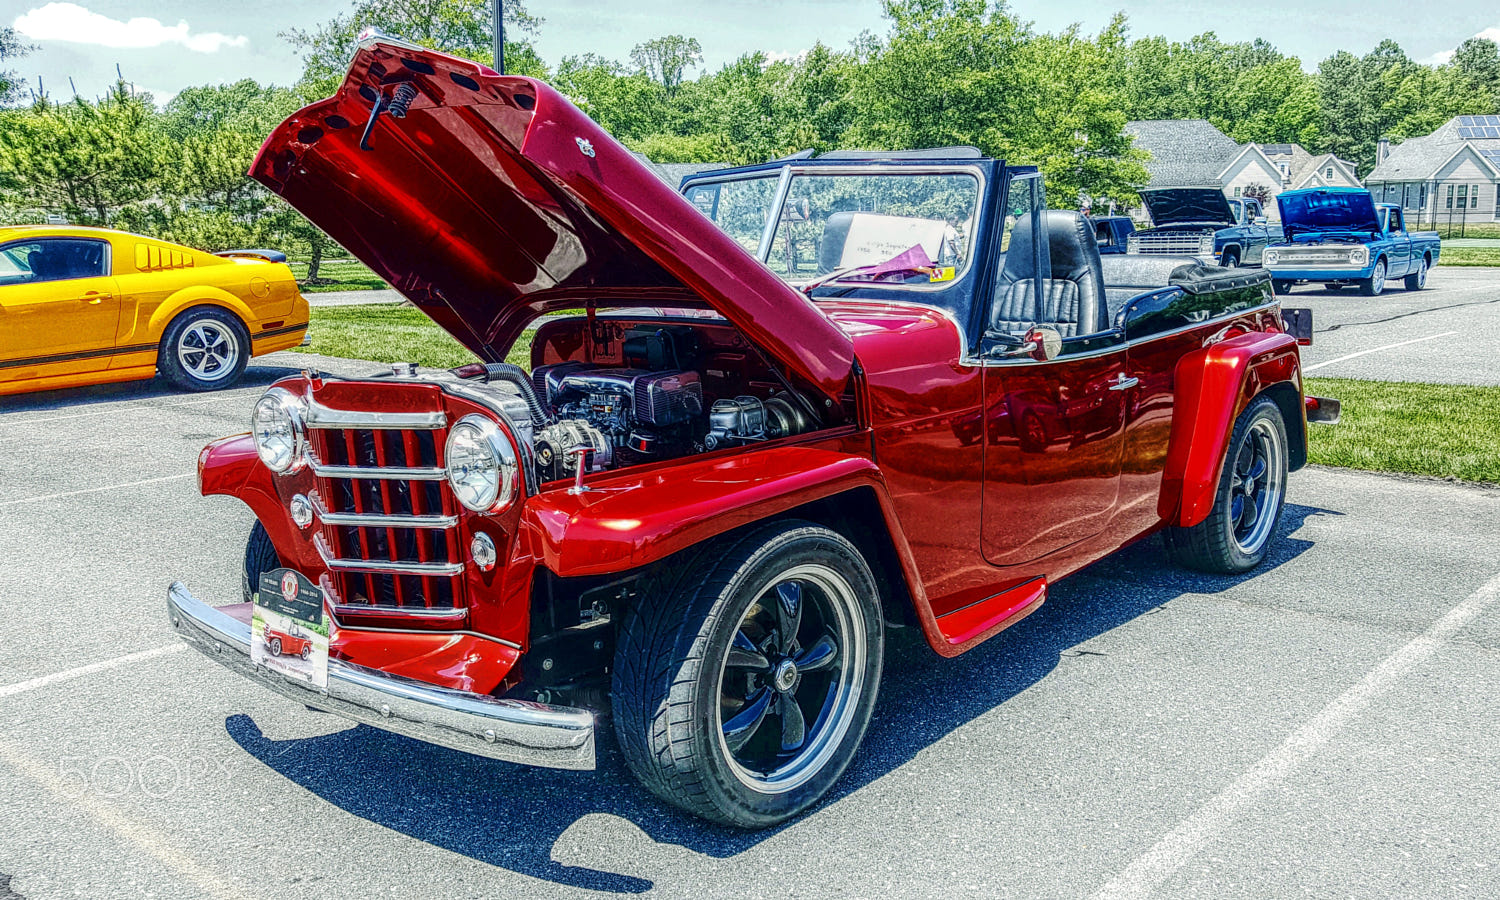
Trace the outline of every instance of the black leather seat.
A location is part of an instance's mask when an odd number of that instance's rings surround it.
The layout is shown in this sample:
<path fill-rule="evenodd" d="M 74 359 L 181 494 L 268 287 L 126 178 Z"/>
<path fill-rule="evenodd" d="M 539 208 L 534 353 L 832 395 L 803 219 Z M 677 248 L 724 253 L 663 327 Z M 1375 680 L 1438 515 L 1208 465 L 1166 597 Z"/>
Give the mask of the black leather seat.
<path fill-rule="evenodd" d="M 1042 296 L 1038 299 L 1031 274 L 1033 265 L 1030 251 L 1032 237 L 1029 217 L 1019 219 L 1012 230 L 1010 248 L 999 280 L 991 322 L 991 329 L 1012 333 L 1024 332 L 1037 323 L 1052 325 L 1065 337 L 1098 333 L 1110 329 L 1110 325 L 1100 257 L 1093 229 L 1080 213 L 1064 210 L 1045 210 L 1043 214 L 1050 260 L 1050 276 L 1042 280 Z"/>

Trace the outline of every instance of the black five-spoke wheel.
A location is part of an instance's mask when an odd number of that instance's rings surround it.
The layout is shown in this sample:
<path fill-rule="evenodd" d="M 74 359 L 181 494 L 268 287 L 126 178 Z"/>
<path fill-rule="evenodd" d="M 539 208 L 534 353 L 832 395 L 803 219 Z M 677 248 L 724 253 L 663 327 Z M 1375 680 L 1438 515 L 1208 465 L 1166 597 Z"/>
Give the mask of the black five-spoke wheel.
<path fill-rule="evenodd" d="M 883 621 L 874 579 L 858 550 L 838 532 L 804 522 L 769 523 L 685 557 L 650 580 L 624 621 L 616 653 L 612 697 L 617 739 L 631 771 L 656 795 L 699 816 L 739 827 L 768 827 L 796 815 L 826 795 L 853 757 L 873 711 L 883 655 Z"/>

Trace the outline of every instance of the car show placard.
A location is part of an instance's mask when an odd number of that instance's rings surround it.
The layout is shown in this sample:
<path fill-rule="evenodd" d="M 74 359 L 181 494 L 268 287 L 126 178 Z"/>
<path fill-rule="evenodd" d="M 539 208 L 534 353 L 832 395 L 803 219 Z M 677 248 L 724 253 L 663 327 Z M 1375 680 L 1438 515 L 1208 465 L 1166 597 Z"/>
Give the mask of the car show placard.
<path fill-rule="evenodd" d="M 328 682 L 328 628 L 323 613 L 323 592 L 302 574 L 288 569 L 274 569 L 261 574 L 259 588 L 252 605 L 251 642 L 251 660 L 254 665 L 262 666 L 288 677 L 304 681 L 319 689 L 326 689 Z"/>

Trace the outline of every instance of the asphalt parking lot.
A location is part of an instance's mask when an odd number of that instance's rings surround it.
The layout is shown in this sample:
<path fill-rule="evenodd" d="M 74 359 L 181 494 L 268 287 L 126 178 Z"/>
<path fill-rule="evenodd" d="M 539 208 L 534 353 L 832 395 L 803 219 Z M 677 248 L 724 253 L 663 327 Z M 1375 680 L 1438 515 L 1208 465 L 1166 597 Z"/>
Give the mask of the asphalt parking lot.
<path fill-rule="evenodd" d="M 1176 571 L 1152 539 L 1056 585 L 1047 604 L 1020 625 L 957 660 L 940 660 L 907 636 L 896 637 L 874 723 L 861 756 L 829 802 L 784 828 L 753 835 L 726 831 L 669 812 L 636 787 L 610 753 L 597 773 L 560 773 L 479 760 L 304 710 L 179 647 L 164 620 L 166 583 L 179 578 L 210 602 L 238 601 L 240 553 L 252 520 L 237 500 L 197 497 L 193 462 L 206 441 L 242 429 L 260 388 L 308 359 L 283 353 L 252 369 L 242 387 L 214 396 L 170 394 L 155 383 L 9 398 L 0 417 L 0 833 L 0 900 L 63 897 L 580 897 L 603 891 L 678 897 L 1491 897 L 1500 895 L 1494 836 L 1500 829 L 1500 726 L 1500 491 L 1337 470 L 1308 470 L 1293 476 L 1283 538 L 1253 578 L 1222 579 Z M 1428 292 L 1375 299 L 1298 290 L 1290 303 L 1315 307 L 1319 332 L 1308 365 L 1451 329 L 1459 334 L 1328 364 L 1318 374 L 1500 383 L 1500 273 L 1438 269 Z M 354 374 L 373 365 L 315 359 L 324 368 Z"/>

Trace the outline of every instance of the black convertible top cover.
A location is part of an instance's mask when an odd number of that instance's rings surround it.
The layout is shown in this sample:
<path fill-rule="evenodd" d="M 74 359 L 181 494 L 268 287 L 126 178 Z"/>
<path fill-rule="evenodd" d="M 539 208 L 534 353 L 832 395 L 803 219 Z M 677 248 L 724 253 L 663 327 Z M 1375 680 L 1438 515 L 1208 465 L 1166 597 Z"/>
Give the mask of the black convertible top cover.
<path fill-rule="evenodd" d="M 1272 280 L 1270 272 L 1263 268 L 1229 268 L 1193 263 L 1178 267 L 1169 275 L 1169 284 L 1181 288 L 1189 294 L 1199 295 L 1269 284 Z"/>

